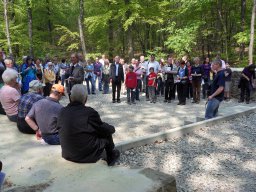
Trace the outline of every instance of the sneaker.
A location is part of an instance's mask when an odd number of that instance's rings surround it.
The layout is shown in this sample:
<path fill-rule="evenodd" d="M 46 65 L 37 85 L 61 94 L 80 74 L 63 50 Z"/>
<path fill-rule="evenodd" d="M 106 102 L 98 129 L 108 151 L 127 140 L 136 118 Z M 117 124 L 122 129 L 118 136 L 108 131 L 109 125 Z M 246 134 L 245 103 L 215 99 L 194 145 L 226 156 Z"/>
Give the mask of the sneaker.
<path fill-rule="evenodd" d="M 109 166 L 114 166 L 115 162 L 116 163 L 120 156 L 120 151 L 116 149 L 115 148 L 112 152 L 112 154 L 110 158 L 109 157 L 107 161 L 108 165 Z"/>

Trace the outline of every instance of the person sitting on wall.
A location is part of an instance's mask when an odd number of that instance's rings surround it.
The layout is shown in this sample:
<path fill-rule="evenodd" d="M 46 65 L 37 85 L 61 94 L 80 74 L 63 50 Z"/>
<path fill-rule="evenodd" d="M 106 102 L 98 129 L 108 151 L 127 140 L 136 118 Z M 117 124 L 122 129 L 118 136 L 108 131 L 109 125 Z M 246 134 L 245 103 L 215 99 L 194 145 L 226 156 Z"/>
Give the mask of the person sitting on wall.
<path fill-rule="evenodd" d="M 71 103 L 67 106 L 61 109 L 58 119 L 57 129 L 59 130 L 60 142 L 62 150 L 62 157 L 70 161 L 81 163 L 94 163 L 103 157 L 103 151 L 106 150 L 107 159 L 106 159 L 109 166 L 113 166 L 121 154 L 115 147 L 113 140 L 112 135 L 115 131 L 114 127 L 102 121 L 97 111 L 90 107 L 85 106 L 87 99 L 87 91 L 86 86 L 79 84 L 73 86 L 70 97 Z"/>

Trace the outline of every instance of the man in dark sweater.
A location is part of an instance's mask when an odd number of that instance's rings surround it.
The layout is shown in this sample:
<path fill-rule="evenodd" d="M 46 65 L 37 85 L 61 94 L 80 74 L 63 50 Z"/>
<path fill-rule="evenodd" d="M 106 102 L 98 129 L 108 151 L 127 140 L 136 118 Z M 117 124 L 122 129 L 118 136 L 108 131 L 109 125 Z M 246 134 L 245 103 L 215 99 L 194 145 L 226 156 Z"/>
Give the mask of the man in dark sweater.
<path fill-rule="evenodd" d="M 87 99 L 87 90 L 85 86 L 77 84 L 72 87 L 70 98 L 71 102 L 68 106 L 63 108 L 60 113 L 58 119 L 58 124 L 57 126 L 59 130 L 61 149 L 62 147 L 62 157 L 70 161 L 81 163 L 94 163 L 103 157 L 103 152 L 105 149 L 107 157 L 106 159 L 109 166 L 113 166 L 121 154 L 118 150 L 114 149 L 115 145 L 114 146 L 112 135 L 115 131 L 114 127 L 102 121 L 97 111 L 90 107 L 85 106 Z"/>

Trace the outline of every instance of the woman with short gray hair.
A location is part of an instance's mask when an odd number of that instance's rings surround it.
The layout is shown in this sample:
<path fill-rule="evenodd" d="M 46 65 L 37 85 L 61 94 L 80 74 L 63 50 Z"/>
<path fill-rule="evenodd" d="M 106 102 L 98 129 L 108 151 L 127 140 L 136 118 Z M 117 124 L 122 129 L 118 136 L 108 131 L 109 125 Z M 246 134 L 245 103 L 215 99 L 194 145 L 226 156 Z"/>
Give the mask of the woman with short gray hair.
<path fill-rule="evenodd" d="M 18 106 L 19 101 L 21 96 L 19 90 L 18 92 L 17 87 L 19 87 L 18 78 L 18 72 L 13 69 L 6 69 L 2 75 L 2 78 L 5 84 L 1 89 L 0 92 L 0 101 L 4 109 L 9 120 L 13 122 L 17 122 Z"/>

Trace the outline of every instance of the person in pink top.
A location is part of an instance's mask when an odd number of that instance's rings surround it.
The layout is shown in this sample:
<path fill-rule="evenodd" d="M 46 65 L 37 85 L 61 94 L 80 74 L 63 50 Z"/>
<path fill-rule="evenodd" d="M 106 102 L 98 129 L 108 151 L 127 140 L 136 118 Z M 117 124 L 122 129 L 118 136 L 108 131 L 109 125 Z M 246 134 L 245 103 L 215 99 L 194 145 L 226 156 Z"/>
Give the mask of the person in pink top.
<path fill-rule="evenodd" d="M 140 65 L 138 60 L 135 60 L 134 71 L 136 73 L 137 77 L 137 85 L 135 93 L 135 98 L 138 102 L 139 100 L 140 102 L 139 95 L 142 89 L 142 73 L 143 75 L 142 67 Z"/>
<path fill-rule="evenodd" d="M 9 120 L 13 122 L 17 122 L 18 108 L 19 101 L 21 96 L 20 92 L 17 90 L 18 84 L 19 86 L 18 79 L 18 72 L 13 69 L 6 69 L 2 75 L 3 80 L 5 84 L 4 85 L 1 89 L 0 92 L 0 101 L 7 116 Z"/>

